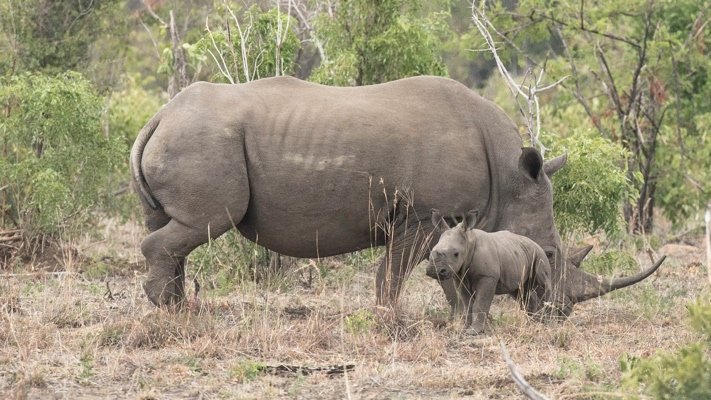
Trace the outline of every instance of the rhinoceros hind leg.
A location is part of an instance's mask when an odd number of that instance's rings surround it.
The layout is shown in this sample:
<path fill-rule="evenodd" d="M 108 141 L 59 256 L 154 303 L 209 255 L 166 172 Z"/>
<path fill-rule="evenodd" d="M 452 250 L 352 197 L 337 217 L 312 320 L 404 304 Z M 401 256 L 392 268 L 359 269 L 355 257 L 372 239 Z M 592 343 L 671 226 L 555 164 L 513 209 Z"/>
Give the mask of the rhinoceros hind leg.
<path fill-rule="evenodd" d="M 189 253 L 197 247 L 209 241 L 208 232 L 191 228 L 182 224 L 173 218 L 169 223 L 146 237 L 142 243 L 141 248 L 149 268 L 148 277 L 144 284 L 144 289 L 150 301 L 159 306 L 172 305 L 179 305 L 185 297 L 184 284 L 185 275 L 184 271 L 185 259 Z M 223 228 L 210 230 L 210 236 L 214 238 L 220 235 L 229 229 L 229 224 Z"/>

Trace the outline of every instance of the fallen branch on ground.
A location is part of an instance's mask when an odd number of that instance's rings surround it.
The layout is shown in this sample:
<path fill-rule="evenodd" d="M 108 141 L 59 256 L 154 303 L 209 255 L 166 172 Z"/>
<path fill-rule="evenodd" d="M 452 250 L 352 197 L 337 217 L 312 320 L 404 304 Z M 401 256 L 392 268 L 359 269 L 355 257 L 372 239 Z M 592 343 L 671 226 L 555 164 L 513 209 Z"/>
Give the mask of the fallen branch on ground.
<path fill-rule="evenodd" d="M 502 355 L 510 371 L 512 377 L 514 381 L 524 395 L 528 398 L 535 400 L 548 400 L 548 398 L 537 391 L 527 382 L 523 376 L 518 370 L 515 364 L 511 359 L 509 355 L 505 345 L 503 341 L 500 341 L 500 346 Z"/>
<path fill-rule="evenodd" d="M 325 367 L 309 367 L 285 365 L 265 366 L 261 369 L 262 372 L 274 375 L 309 375 L 314 373 L 323 372 L 330 376 L 339 375 L 355 370 L 355 364 L 346 364 L 344 365 L 336 365 Z"/>

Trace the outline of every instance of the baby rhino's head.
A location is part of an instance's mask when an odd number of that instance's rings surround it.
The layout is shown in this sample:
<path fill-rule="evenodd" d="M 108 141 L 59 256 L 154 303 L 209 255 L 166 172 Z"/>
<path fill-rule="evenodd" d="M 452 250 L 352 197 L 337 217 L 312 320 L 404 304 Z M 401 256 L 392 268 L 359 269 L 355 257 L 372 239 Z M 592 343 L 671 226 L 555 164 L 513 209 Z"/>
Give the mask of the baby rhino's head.
<path fill-rule="evenodd" d="M 471 212 L 465 217 L 463 221 L 452 228 L 448 226 L 446 222 L 437 210 L 432 210 L 432 222 L 437 230 L 441 227 L 446 227 L 442 233 L 437 243 L 430 252 L 429 262 L 426 269 L 427 276 L 440 280 L 444 280 L 449 279 L 460 272 L 463 266 L 468 243 L 467 238 L 467 229 L 473 229 L 476 222 L 476 212 Z"/>

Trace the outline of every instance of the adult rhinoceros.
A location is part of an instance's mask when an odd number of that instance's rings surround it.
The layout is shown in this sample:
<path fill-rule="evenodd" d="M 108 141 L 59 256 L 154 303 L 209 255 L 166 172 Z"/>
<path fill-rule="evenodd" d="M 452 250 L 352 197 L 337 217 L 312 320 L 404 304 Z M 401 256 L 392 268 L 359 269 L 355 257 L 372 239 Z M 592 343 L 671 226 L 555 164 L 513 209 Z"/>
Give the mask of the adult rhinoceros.
<path fill-rule="evenodd" d="M 472 209 L 480 212 L 477 228 L 488 231 L 508 230 L 535 240 L 550 256 L 559 307 L 566 316 L 574 303 L 637 282 L 653 272 L 660 265 L 625 280 L 602 281 L 564 264 L 564 251 L 553 221 L 551 175 L 565 164 L 565 155 L 545 163 L 537 150 L 523 147 L 516 126 L 497 106 L 453 80 L 435 77 L 416 77 L 367 87 L 326 87 L 283 76 L 235 85 L 195 83 L 180 93 L 149 121 L 139 134 L 131 151 L 132 182 L 140 194 L 150 232 L 141 245 L 150 270 L 144 288 L 150 300 L 157 305 L 176 303 L 184 298 L 184 259 L 193 249 L 235 227 L 247 238 L 281 254 L 309 258 L 335 255 L 384 244 L 388 250 L 376 276 L 376 296 L 380 304 L 394 304 L 407 274 L 428 253 L 432 231 L 429 210 L 436 208 L 445 214 L 462 214 Z M 456 301 L 453 288 L 444 288 L 452 305 Z"/>

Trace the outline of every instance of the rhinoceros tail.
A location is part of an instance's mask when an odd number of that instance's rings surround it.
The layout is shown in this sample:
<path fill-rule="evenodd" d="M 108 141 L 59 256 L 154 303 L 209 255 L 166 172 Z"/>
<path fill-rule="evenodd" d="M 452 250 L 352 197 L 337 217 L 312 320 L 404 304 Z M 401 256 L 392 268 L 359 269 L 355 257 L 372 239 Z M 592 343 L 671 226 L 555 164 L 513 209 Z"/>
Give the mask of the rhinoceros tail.
<path fill-rule="evenodd" d="M 130 155 L 130 165 L 134 186 L 139 194 L 147 203 L 152 209 L 157 209 L 159 205 L 158 201 L 155 199 L 149 189 L 142 171 L 141 162 L 145 146 L 158 126 L 160 121 L 159 114 L 157 114 L 141 129 L 132 147 Z"/>

